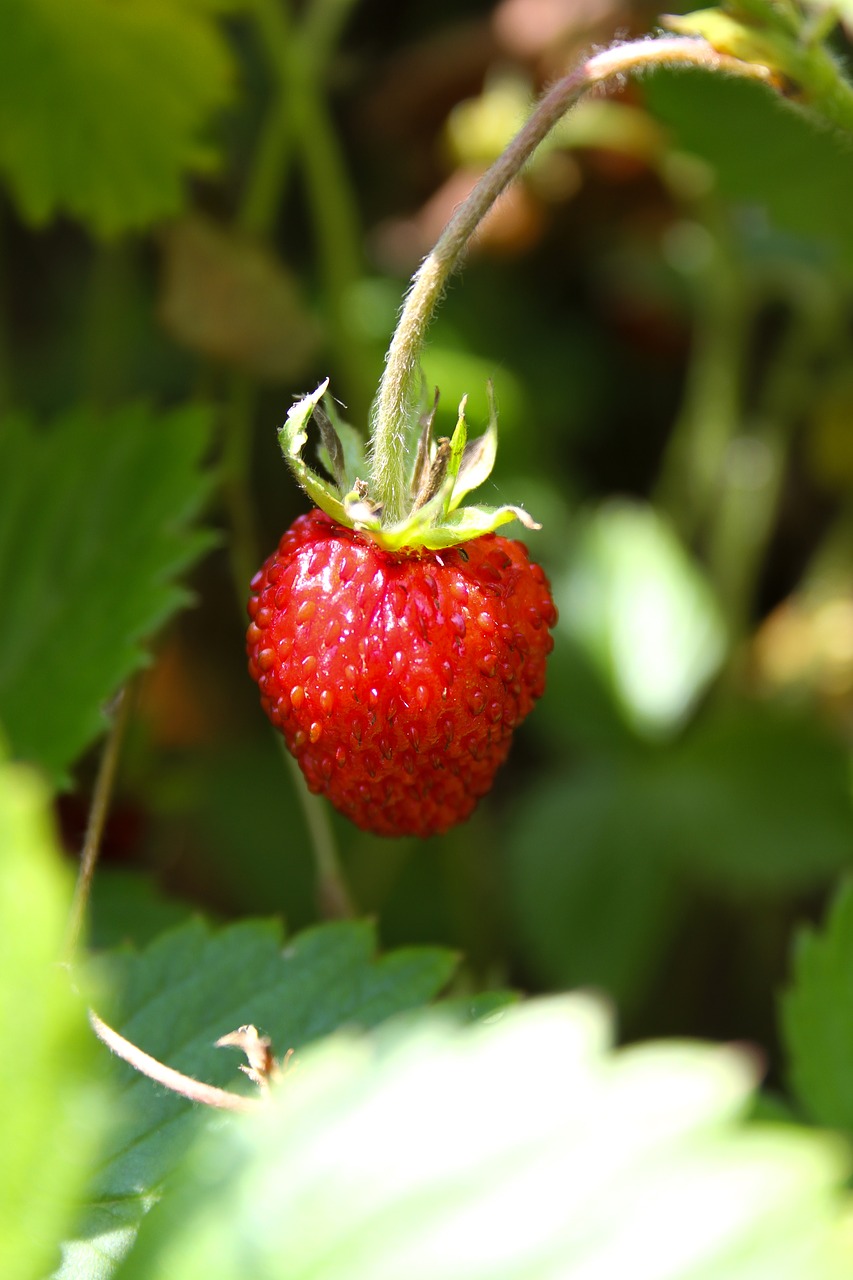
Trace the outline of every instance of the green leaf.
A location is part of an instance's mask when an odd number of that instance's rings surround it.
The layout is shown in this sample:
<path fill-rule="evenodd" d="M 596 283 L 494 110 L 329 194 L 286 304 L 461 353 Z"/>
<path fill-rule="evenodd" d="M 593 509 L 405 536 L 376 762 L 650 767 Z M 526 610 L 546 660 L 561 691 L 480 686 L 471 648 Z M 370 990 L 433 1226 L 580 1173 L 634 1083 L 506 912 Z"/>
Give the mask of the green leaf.
<path fill-rule="evenodd" d="M 7 734 L 13 755 L 37 762 L 57 780 L 105 727 L 104 704 L 147 659 L 143 643 L 189 597 L 175 579 L 211 545 L 211 536 L 191 526 L 211 483 L 201 464 L 210 439 L 210 414 L 194 407 L 158 416 L 141 407 L 122 409 L 100 419 L 83 410 L 67 415 L 48 430 L 39 430 L 22 418 L 7 419 L 0 437 L 0 588 L 5 620 L 0 636 L 0 720 Z"/>
<path fill-rule="evenodd" d="M 706 160 L 715 169 L 721 193 L 730 200 L 758 209 L 779 230 L 816 241 L 833 260 L 853 270 L 853 203 L 849 197 L 853 178 L 853 156 L 848 143 L 831 131 L 816 125 L 812 118 L 782 107 L 774 94 L 748 81 L 696 73 L 690 75 L 656 72 L 643 82 L 649 107 L 669 126 L 675 145 Z"/>
<path fill-rule="evenodd" d="M 144 226 L 178 212 L 184 204 L 183 180 L 187 172 L 210 167 L 211 154 L 203 136 L 213 114 L 229 100 L 233 71 L 227 47 L 218 29 L 197 0 L 51 0 L 6 0 L 3 9 L 3 37 L 0 43 L 0 163 L 23 217 L 39 225 L 59 213 L 71 214 L 104 235 Z"/>
<path fill-rule="evenodd" d="M 853 989 L 853 882 L 846 882 L 837 893 L 823 930 L 804 929 L 798 937 L 794 955 L 792 984 L 782 998 L 781 1017 L 788 1057 L 788 1075 L 799 1100 L 817 1123 L 853 1132 L 853 1020 L 849 1014 Z"/>
<path fill-rule="evenodd" d="M 90 1079 L 94 1048 L 81 999 L 73 994 L 70 976 L 57 965 L 70 903 L 70 879 L 59 853 L 43 784 L 24 765 L 0 767 L 0 1038 L 0 1097 L 2 1101 L 3 1154 L 0 1163 L 0 1273 L 4 1280 L 40 1280 L 52 1264 L 59 1240 L 69 1227 L 77 1200 L 88 1176 L 109 1103 Z"/>
<path fill-rule="evenodd" d="M 670 862 L 668 814 L 656 804 L 657 796 L 640 770 L 588 768 L 551 779 L 530 790 L 512 818 L 507 844 L 510 900 L 525 964 L 550 987 L 596 987 L 613 997 L 621 1010 L 633 1009 L 648 991 L 679 921 L 677 890 Z"/>
<path fill-rule="evenodd" d="M 698 728 L 659 771 L 658 804 L 670 823 L 672 847 L 684 866 L 728 889 L 790 892 L 822 884 L 839 870 L 853 865 L 853 818 L 847 750 L 821 724 L 770 709 L 720 713 Z"/>
<path fill-rule="evenodd" d="M 591 513 L 582 527 L 564 579 L 555 583 L 555 597 L 561 616 L 560 626 L 581 646 L 611 688 L 631 726 L 652 738 L 670 735 L 683 724 L 720 665 L 725 653 L 724 627 L 718 605 L 698 566 L 692 561 L 669 524 L 650 507 L 626 502 L 611 502 Z"/>
<path fill-rule="evenodd" d="M 305 1055 L 263 1116 L 230 1120 L 192 1152 L 182 1182 L 144 1224 L 137 1247 L 120 1271 L 121 1280 L 179 1277 L 187 1280 L 359 1280 L 584 1280 L 625 1276 L 651 1280 L 830 1280 L 850 1264 L 838 1234 L 836 1196 L 847 1163 L 840 1143 L 827 1136 L 742 1121 L 753 1086 L 753 1064 L 743 1052 L 690 1043 L 652 1044 L 613 1052 L 607 1018 L 594 1002 L 578 998 L 510 1008 L 491 1023 L 462 1029 L 440 1024 L 367 1038 L 339 1037 Z"/>
<path fill-rule="evenodd" d="M 195 912 L 190 904 L 165 896 L 146 874 L 108 866 L 100 866 L 92 884 L 89 907 L 89 946 L 96 949 L 104 949 L 127 945 L 144 945 L 165 931 L 182 923 Z"/>
<path fill-rule="evenodd" d="M 198 920 L 162 937 L 140 954 L 118 953 L 107 968 L 118 1002 L 107 1021 L 130 1040 L 161 1061 L 189 1075 L 224 1087 L 238 1084 L 240 1054 L 214 1046 L 216 1038 L 250 1022 L 270 1036 L 279 1056 L 346 1025 L 371 1027 L 393 1015 L 414 1008 L 435 996 L 453 975 L 455 955 L 439 948 L 400 949 L 377 959 L 373 929 L 367 924 L 328 925 L 302 932 L 282 949 L 281 927 L 273 922 L 247 922 L 214 932 Z M 130 1246 L 136 1226 L 194 1133 L 211 1117 L 185 1100 L 164 1090 L 115 1061 L 117 1105 L 123 1120 L 106 1151 L 93 1187 L 88 1212 L 76 1239 L 68 1244 L 62 1278 L 98 1276 L 103 1257 L 115 1259 Z"/>

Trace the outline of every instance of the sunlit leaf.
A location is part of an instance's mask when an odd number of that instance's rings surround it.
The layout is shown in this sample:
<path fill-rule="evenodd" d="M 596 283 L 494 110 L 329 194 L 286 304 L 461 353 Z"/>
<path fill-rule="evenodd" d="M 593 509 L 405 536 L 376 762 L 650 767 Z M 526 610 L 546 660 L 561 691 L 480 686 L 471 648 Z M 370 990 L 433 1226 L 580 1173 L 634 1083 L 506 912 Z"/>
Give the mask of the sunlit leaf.
<path fill-rule="evenodd" d="M 725 632 L 719 608 L 698 566 L 694 564 L 668 524 L 649 507 L 614 501 L 593 512 L 582 527 L 565 577 L 555 583 L 555 598 L 561 614 L 560 626 L 582 647 L 612 689 L 632 726 L 652 736 L 666 735 L 682 724 L 719 666 L 725 653 Z"/>
<path fill-rule="evenodd" d="M 780 1126 L 746 1125 L 741 1117 L 753 1087 L 752 1061 L 739 1051 L 685 1043 L 653 1044 L 613 1052 L 606 1017 L 592 1001 L 571 999 L 510 1008 L 491 1023 L 464 1029 L 442 1024 L 371 1038 L 340 1037 L 306 1054 L 267 1112 L 212 1132 L 192 1155 L 182 1183 L 148 1219 L 120 1280 L 180 1276 L 182 1280 L 244 1280 L 248 1267 L 254 1280 L 435 1280 L 583 1280 L 627 1276 L 640 1280 L 824 1280 L 844 1274 L 840 1243 L 832 1237 L 845 1158 L 840 1145 L 824 1136 Z"/>
<path fill-rule="evenodd" d="M 97 1089 L 91 1077 L 95 1046 L 87 1025 L 83 1001 L 73 992 L 71 978 L 58 964 L 70 901 L 70 876 L 60 858 L 43 785 L 24 765 L 0 766 L 0 1033 L 4 1050 L 0 1058 L 0 1108 L 3 1134 L 0 1167 L 0 1273 L 4 1280 L 41 1280 L 53 1264 L 62 1233 L 68 1229 L 94 1159 L 94 1148 L 108 1118 L 109 1097 Z"/>

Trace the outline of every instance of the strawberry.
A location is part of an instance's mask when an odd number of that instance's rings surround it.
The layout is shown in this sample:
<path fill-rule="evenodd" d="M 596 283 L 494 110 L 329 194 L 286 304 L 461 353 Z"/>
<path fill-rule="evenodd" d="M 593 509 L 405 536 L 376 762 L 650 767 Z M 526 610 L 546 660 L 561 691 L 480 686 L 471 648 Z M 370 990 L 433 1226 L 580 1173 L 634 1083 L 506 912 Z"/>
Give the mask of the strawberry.
<path fill-rule="evenodd" d="M 529 560 L 525 545 L 496 534 L 494 528 L 512 518 L 538 528 L 519 507 L 459 507 L 460 498 L 489 474 L 496 450 L 494 409 L 487 433 L 468 444 L 463 404 L 452 440 L 431 441 L 433 411 L 420 420 L 419 438 L 411 449 L 409 508 L 392 520 L 357 475 L 364 463 L 354 431 L 328 416 L 335 411 L 324 386 L 292 408 L 280 434 L 281 446 L 300 483 L 321 507 L 297 519 L 252 581 L 247 642 L 250 675 L 258 682 L 263 708 L 294 754 L 311 790 L 322 793 L 360 828 L 385 836 L 427 836 L 446 831 L 469 816 L 508 753 L 513 732 L 542 694 L 556 613 L 544 572 Z M 335 484 L 308 467 L 301 456 L 312 416 L 321 430 L 324 463 Z"/>
<path fill-rule="evenodd" d="M 427 836 L 445 831 L 468 816 L 507 755 L 514 728 L 525 718 L 544 689 L 545 659 L 553 644 L 549 629 L 557 618 L 544 572 L 529 561 L 525 545 L 491 533 L 443 550 L 387 550 L 317 509 L 297 519 L 253 580 L 247 643 L 250 673 L 258 683 L 265 712 L 283 734 L 312 791 L 321 792 L 360 828 L 380 834 Z"/>

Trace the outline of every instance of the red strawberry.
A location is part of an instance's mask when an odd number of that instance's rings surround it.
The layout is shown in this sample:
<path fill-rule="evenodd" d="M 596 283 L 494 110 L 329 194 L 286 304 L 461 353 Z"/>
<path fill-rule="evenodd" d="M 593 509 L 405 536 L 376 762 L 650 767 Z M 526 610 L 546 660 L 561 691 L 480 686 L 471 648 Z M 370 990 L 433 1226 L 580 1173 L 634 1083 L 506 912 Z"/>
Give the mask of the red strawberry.
<path fill-rule="evenodd" d="M 491 533 L 441 549 L 385 549 L 373 539 L 340 524 L 318 509 L 297 519 L 252 582 L 248 637 L 249 671 L 260 687 L 264 711 L 283 734 L 312 791 L 320 792 L 362 829 L 389 836 L 440 834 L 469 816 L 508 753 L 513 732 L 542 693 L 556 612 L 543 570 L 529 561 L 525 545 Z"/>

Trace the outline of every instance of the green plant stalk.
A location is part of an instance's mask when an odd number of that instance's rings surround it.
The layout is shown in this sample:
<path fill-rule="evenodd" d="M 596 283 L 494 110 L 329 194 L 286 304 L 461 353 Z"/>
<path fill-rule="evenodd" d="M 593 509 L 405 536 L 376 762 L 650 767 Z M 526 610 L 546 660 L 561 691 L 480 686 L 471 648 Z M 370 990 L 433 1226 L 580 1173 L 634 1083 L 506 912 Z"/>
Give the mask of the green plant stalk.
<path fill-rule="evenodd" d="M 69 964 L 73 962 L 82 932 L 114 786 L 122 746 L 129 718 L 131 699 L 129 689 L 125 686 L 115 700 L 113 722 L 107 737 L 101 758 L 90 807 L 76 884 L 69 915 L 63 952 L 64 961 Z"/>
<path fill-rule="evenodd" d="M 306 783 L 293 756 L 289 753 L 283 739 L 279 738 L 279 744 L 288 768 L 291 773 L 309 833 L 317 872 L 317 898 L 322 918 L 330 919 L 352 919 L 357 915 L 352 896 L 342 870 L 327 803 L 309 791 Z"/>
<path fill-rule="evenodd" d="M 249 236 L 259 239 L 268 239 L 280 206 L 282 194 L 295 152 L 295 139 L 288 97 L 278 88 L 263 124 L 255 151 L 253 163 L 247 176 L 245 189 L 237 216 L 237 226 Z"/>
<path fill-rule="evenodd" d="M 757 581 L 775 522 L 785 478 L 785 468 L 793 435 L 814 396 L 817 362 L 837 336 L 841 322 L 835 308 L 823 289 L 816 289 L 803 306 L 806 290 L 794 287 L 791 292 L 795 310 L 769 368 L 745 440 L 746 448 L 758 450 L 759 477 L 750 474 L 749 462 L 740 475 L 730 459 L 728 478 L 724 472 L 708 543 L 709 572 L 720 598 L 734 638 L 741 636 L 749 625 Z"/>
<path fill-rule="evenodd" d="M 357 330 L 348 322 L 353 295 L 362 273 L 360 223 L 337 139 L 321 89 L 328 58 L 348 12 L 348 5 L 339 0 L 336 12 L 329 5 L 309 11 L 302 27 L 293 27 L 287 9 L 276 0 L 253 0 L 254 17 L 276 80 L 282 110 L 287 112 L 306 183 L 335 360 L 353 419 L 366 414 L 372 387 L 368 384 L 372 361 Z"/>
<path fill-rule="evenodd" d="M 644 68 L 665 65 L 696 66 L 769 82 L 768 68 L 719 53 L 702 38 L 661 36 L 653 39 L 633 41 L 593 55 L 545 94 L 524 126 L 451 217 L 437 243 L 414 276 L 391 342 L 374 407 L 371 473 L 373 497 L 380 502 L 389 521 L 401 518 L 404 511 L 408 484 L 405 460 L 407 435 L 416 420 L 420 388 L 420 365 L 427 329 L 448 282 L 480 222 L 562 116 L 587 93 Z"/>
<path fill-rule="evenodd" d="M 704 225 L 712 232 L 714 249 L 702 271 L 692 280 L 695 311 L 693 339 L 682 406 L 668 443 L 656 500 L 671 516 L 686 542 L 695 539 L 712 513 L 717 498 L 725 451 L 741 419 L 743 378 L 750 316 L 745 281 L 719 218 L 704 217 Z"/>

